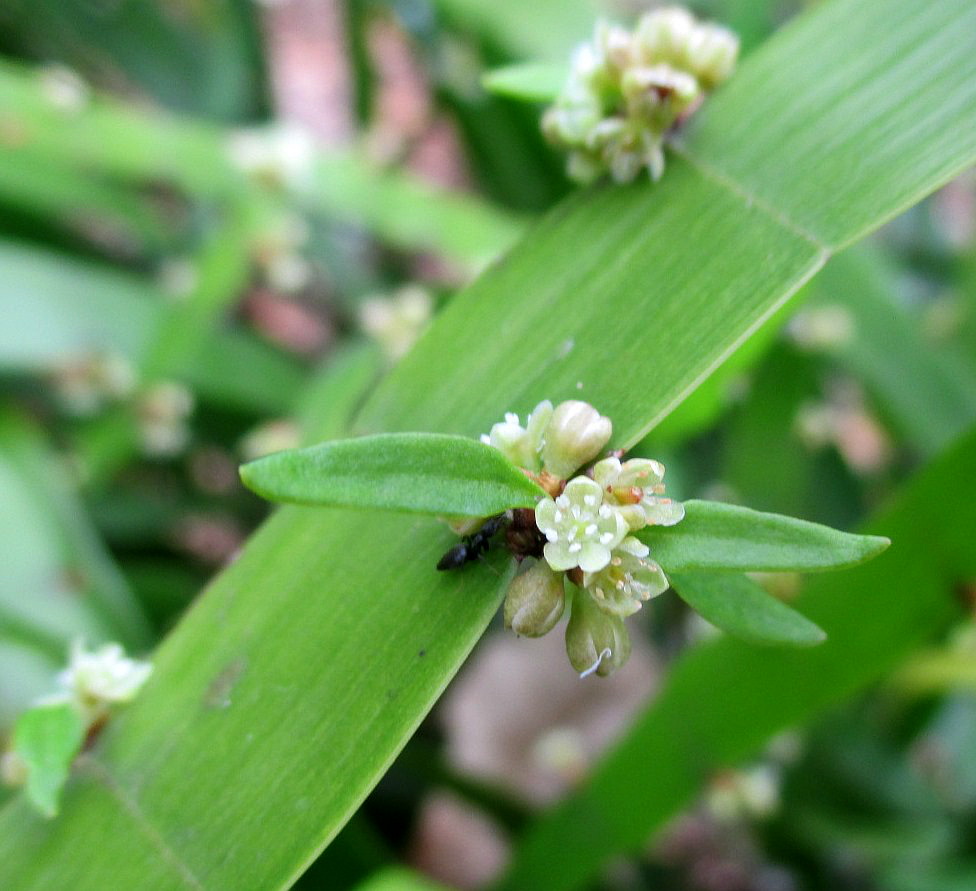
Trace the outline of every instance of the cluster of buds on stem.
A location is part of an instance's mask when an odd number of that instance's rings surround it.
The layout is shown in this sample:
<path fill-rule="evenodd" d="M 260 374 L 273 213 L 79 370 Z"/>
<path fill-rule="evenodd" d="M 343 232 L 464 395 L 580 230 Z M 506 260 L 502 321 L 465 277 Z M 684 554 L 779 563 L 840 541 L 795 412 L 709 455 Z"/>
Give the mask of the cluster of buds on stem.
<path fill-rule="evenodd" d="M 570 662 L 582 674 L 608 675 L 625 663 L 631 649 L 623 618 L 636 612 L 644 602 L 668 589 L 669 583 L 660 567 L 649 556 L 649 548 L 632 534 L 647 525 L 672 526 L 684 517 L 683 505 L 664 496 L 664 467 L 657 460 L 638 458 L 622 461 L 616 454 L 606 457 L 579 473 L 605 450 L 612 434 L 612 422 L 585 401 L 568 401 L 554 407 L 546 400 L 534 408 L 523 428 L 517 415 L 510 414 L 482 438 L 539 482 L 548 493 L 529 514 L 534 521 L 532 532 L 542 547 L 523 563 L 507 594 L 504 609 L 505 625 L 521 635 L 537 638 L 549 632 L 562 618 L 568 584 L 573 592 L 571 615 L 565 635 Z M 517 516 L 509 532 L 509 544 L 526 539 L 525 519 Z M 511 549 L 522 558 L 527 552 L 520 545 Z"/>
<path fill-rule="evenodd" d="M 630 182 L 646 167 L 654 181 L 664 172 L 663 142 L 671 129 L 696 109 L 706 93 L 726 79 L 733 70 L 738 52 L 738 40 L 732 32 L 716 24 L 700 23 L 685 9 L 675 7 L 653 10 L 642 17 L 633 31 L 603 22 L 598 23 L 593 41 L 577 48 L 568 79 L 556 102 L 543 117 L 543 132 L 553 144 L 569 150 L 567 173 L 575 180 L 589 183 L 608 172 L 616 182 Z"/>

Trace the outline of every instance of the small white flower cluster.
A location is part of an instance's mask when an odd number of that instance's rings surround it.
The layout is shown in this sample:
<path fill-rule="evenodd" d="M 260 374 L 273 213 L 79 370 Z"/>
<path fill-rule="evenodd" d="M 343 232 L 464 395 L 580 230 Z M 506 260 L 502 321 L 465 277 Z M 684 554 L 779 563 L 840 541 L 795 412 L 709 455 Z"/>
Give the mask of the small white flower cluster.
<path fill-rule="evenodd" d="M 71 703 L 89 727 L 104 718 L 112 705 L 131 701 L 151 674 L 152 663 L 129 658 L 119 643 L 108 643 L 92 651 L 85 650 L 83 642 L 76 640 L 72 644 L 67 668 L 57 675 L 58 692 L 42 698 L 37 704 L 44 705 Z"/>
<path fill-rule="evenodd" d="M 588 403 L 573 400 L 554 407 L 547 401 L 540 403 L 529 416 L 523 428 L 517 415 L 510 414 L 481 440 L 503 452 L 512 462 L 534 475 L 551 495 L 541 500 L 534 510 L 535 525 L 545 538 L 542 561 L 532 564 L 512 582 L 505 603 L 505 625 L 526 636 L 542 636 L 554 627 L 564 611 L 564 572 L 579 588 L 573 601 L 573 614 L 567 629 L 567 648 L 572 664 L 583 673 L 609 674 L 623 663 L 629 654 L 629 641 L 622 620 L 639 609 L 643 602 L 665 591 L 670 584 L 659 566 L 648 557 L 649 548 L 631 534 L 647 525 L 674 525 L 684 517 L 683 505 L 664 496 L 664 466 L 655 460 L 638 458 L 622 461 L 615 455 L 596 462 L 586 474 L 573 476 L 605 448 L 612 433 L 612 423 Z"/>
<path fill-rule="evenodd" d="M 152 672 L 152 663 L 128 658 L 119 643 L 109 643 L 89 652 L 79 639 L 71 644 L 68 666 L 56 676 L 57 692 L 37 698 L 29 711 L 68 706 L 80 717 L 84 737 L 105 720 L 112 706 L 132 701 Z M 12 745 L 0 755 L 0 782 L 11 787 L 23 786 L 29 782 L 31 768 L 24 755 Z"/>
<path fill-rule="evenodd" d="M 663 140 L 675 124 L 693 111 L 705 94 L 731 75 L 738 53 L 738 39 L 731 31 L 715 24 L 700 23 L 684 8 L 672 7 L 653 10 L 642 17 L 633 31 L 603 22 L 597 24 L 593 42 L 579 46 L 574 55 L 569 78 L 555 104 L 545 113 L 542 124 L 545 135 L 554 144 L 570 151 L 567 168 L 570 178 L 588 183 L 608 172 L 616 182 L 631 182 L 645 166 L 654 180 L 659 179 L 664 169 Z"/>
<path fill-rule="evenodd" d="M 76 416 L 91 416 L 111 403 L 122 401 L 130 397 L 136 389 L 137 381 L 136 372 L 130 361 L 120 354 L 112 353 L 95 352 L 60 362 L 51 372 L 51 379 L 58 402 L 69 413 Z"/>

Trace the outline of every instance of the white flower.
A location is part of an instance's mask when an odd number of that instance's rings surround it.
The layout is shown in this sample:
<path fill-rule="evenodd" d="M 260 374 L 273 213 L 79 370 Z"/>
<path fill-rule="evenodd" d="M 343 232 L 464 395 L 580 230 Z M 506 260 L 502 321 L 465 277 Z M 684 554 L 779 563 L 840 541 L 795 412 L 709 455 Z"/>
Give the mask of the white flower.
<path fill-rule="evenodd" d="M 57 680 L 62 692 L 46 699 L 45 702 L 66 701 L 72 702 L 90 722 L 103 715 L 110 705 L 131 701 L 153 671 L 150 663 L 126 657 L 122 646 L 116 643 L 108 643 L 93 651 L 87 651 L 82 642 L 77 640 L 72 643 L 68 667 L 60 673 Z"/>
<path fill-rule="evenodd" d="M 663 478 L 666 470 L 661 463 L 652 459 L 635 458 L 622 463 L 618 458 L 611 457 L 596 463 L 593 467 L 593 477 L 600 486 L 608 503 L 618 505 L 621 513 L 631 529 L 635 531 L 646 525 L 673 526 L 682 520 L 685 512 L 682 504 L 664 496 Z"/>
<path fill-rule="evenodd" d="M 673 127 L 693 110 L 703 94 L 730 76 L 738 54 L 738 40 L 731 31 L 716 25 L 699 23 L 688 11 L 677 7 L 651 11 L 642 17 L 633 33 L 614 25 L 598 22 L 592 42 L 579 47 L 573 55 L 569 77 L 555 104 L 544 114 L 542 128 L 549 141 L 568 150 L 567 174 L 585 183 L 608 172 L 616 182 L 632 181 L 645 167 L 653 179 L 659 179 L 664 167 L 663 142 Z"/>
<path fill-rule="evenodd" d="M 603 502 L 603 491 L 597 483 L 586 477 L 576 477 L 567 484 L 563 493 L 555 499 L 545 498 L 537 506 L 535 512 L 537 526 L 547 539 L 543 554 L 551 568 L 558 571 L 572 569 L 578 566 L 586 572 L 597 572 L 610 562 L 612 549 L 622 541 L 628 530 L 627 523 L 614 508 Z"/>
<path fill-rule="evenodd" d="M 408 352 L 427 326 L 432 316 L 433 302 L 429 293 L 418 285 L 405 285 L 389 297 L 375 296 L 364 301 L 360 310 L 360 323 L 364 331 L 378 342 L 390 362 L 396 362 Z"/>
<path fill-rule="evenodd" d="M 143 449 L 148 455 L 155 457 L 169 457 L 179 454 L 186 446 L 190 438 L 190 429 L 187 422 L 194 409 L 195 400 L 192 392 L 182 385 L 173 381 L 165 380 L 156 383 L 140 394 L 136 407 L 138 428 Z"/>
<path fill-rule="evenodd" d="M 308 132 L 293 124 L 287 123 L 277 123 L 269 127 L 239 130 L 231 134 L 227 143 L 227 153 L 232 164 L 244 173 L 256 180 L 278 188 L 285 187 L 299 188 L 311 178 L 315 157 L 315 147 L 313 138 Z"/>
<path fill-rule="evenodd" d="M 519 416 L 513 413 L 506 413 L 504 422 L 493 425 L 489 434 L 482 435 L 481 441 L 499 450 L 514 464 L 534 472 L 539 471 L 541 464 L 541 455 L 545 442 L 546 431 L 553 413 L 553 407 L 549 399 L 539 403 L 528 417 L 524 428 L 521 426 Z"/>
<path fill-rule="evenodd" d="M 609 564 L 599 571 L 584 573 L 584 586 L 593 596 L 595 604 L 602 610 L 611 614 L 625 617 L 638 611 L 644 602 L 668 589 L 669 583 L 664 573 L 656 562 L 648 559 L 649 548 L 633 536 L 627 536 L 613 552 Z"/>

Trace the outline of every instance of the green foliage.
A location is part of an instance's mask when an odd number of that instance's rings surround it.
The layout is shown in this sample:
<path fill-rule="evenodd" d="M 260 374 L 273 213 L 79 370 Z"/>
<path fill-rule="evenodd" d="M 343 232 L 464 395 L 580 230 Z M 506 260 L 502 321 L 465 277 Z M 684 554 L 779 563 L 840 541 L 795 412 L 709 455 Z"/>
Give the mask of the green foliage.
<path fill-rule="evenodd" d="M 748 642 L 760 645 L 808 647 L 821 643 L 827 638 L 825 632 L 803 616 L 768 594 L 762 587 L 745 576 L 730 574 L 681 573 L 671 575 L 670 580 L 679 596 L 709 622 L 732 636 Z"/>
<path fill-rule="evenodd" d="M 862 689 L 959 613 L 951 594 L 958 581 L 976 572 L 976 555 L 968 538 L 976 519 L 976 502 L 959 491 L 958 481 L 976 472 L 976 435 L 971 434 L 925 472 L 869 528 L 897 542 L 888 555 L 850 572 L 812 579 L 798 606 L 829 635 L 824 645 L 807 651 L 771 651 L 726 639 L 689 650 L 672 671 L 665 689 L 595 772 L 589 783 L 525 833 L 503 888 L 547 887 L 556 890 L 582 887 L 603 862 L 616 853 L 632 850 L 691 798 L 708 772 L 746 757 L 775 732 L 797 724 Z M 567 848 L 575 852 L 573 859 L 554 856 Z"/>
<path fill-rule="evenodd" d="M 482 81 L 483 85 L 488 91 L 518 99 L 540 102 L 551 102 L 558 94 L 566 80 L 567 70 L 564 66 L 541 63 L 524 63 L 494 70 L 485 76 Z"/>
<path fill-rule="evenodd" d="M 0 610 L 0 728 L 44 690 L 75 635 L 144 650 L 161 629 L 151 685 L 74 761 L 57 820 L 43 819 L 22 795 L 0 807 L 0 883 L 7 887 L 287 887 L 299 879 L 346 887 L 390 858 L 371 821 L 396 834 L 419 821 L 428 791 L 447 785 L 503 824 L 516 849 L 507 888 L 583 887 L 611 857 L 635 853 L 722 770 L 755 753 L 775 731 L 813 723 L 827 708 L 844 702 L 901 770 L 886 771 L 903 809 L 848 790 L 838 813 L 796 782 L 853 759 L 849 737 L 824 725 L 785 793 L 774 850 L 812 884 L 839 886 L 836 863 L 857 864 L 864 885 L 947 887 L 972 875 L 972 851 L 931 814 L 958 828 L 971 822 L 976 796 L 924 797 L 902 779 L 919 752 L 950 751 L 959 776 L 975 737 L 951 688 L 968 684 L 965 644 L 932 642 L 959 615 L 953 597 L 972 576 L 973 436 L 946 452 L 974 419 L 971 349 L 976 294 L 972 259 L 915 212 L 873 245 L 830 256 L 918 201 L 976 159 L 972 4 L 827 0 L 758 45 L 789 3 L 711 2 L 708 11 L 746 23 L 754 53 L 675 138 L 663 181 L 579 191 L 534 222 L 352 150 L 313 149 L 303 178 L 249 176 L 231 160 L 229 120 L 243 120 L 267 105 L 255 40 L 257 11 L 244 4 L 132 4 L 81 24 L 80 54 L 70 56 L 96 82 L 123 85 L 128 101 L 97 93 L 70 109 L 54 100 L 43 75 L 22 61 L 0 64 L 0 261 L 1 487 L 5 502 Z M 530 816 L 523 805 L 444 766 L 423 734 L 395 761 L 496 614 L 514 568 L 498 549 L 456 573 L 436 573 L 436 560 L 457 539 L 439 524 L 392 510 L 481 515 L 536 500 L 537 488 L 475 439 L 507 411 L 526 412 L 542 400 L 586 399 L 614 421 L 613 446 L 666 460 L 669 495 L 725 499 L 847 527 L 872 514 L 863 534 L 694 499 L 681 525 L 640 532 L 688 602 L 731 636 L 683 649 L 654 701 L 562 806 Z M 439 22 L 413 3 L 395 4 L 441 100 L 429 118 L 458 123 L 457 169 L 513 207 L 537 207 L 562 188 L 559 160 L 545 153 L 530 108 L 483 97 L 478 64 L 543 58 L 564 65 L 569 45 L 592 31 L 590 4 L 438 1 Z M 439 311 L 426 335 L 392 371 L 355 329 L 360 299 L 413 274 L 430 277 Z M 74 417 L 59 404 L 56 383 L 67 364 L 95 353 L 130 361 L 140 390 L 90 418 Z M 198 402 L 188 450 L 168 458 L 140 453 L 140 393 L 163 380 L 189 386 Z M 246 466 L 258 490 L 333 506 L 281 509 L 251 535 L 263 508 L 232 476 L 254 424 L 273 421 L 306 451 L 280 453 Z M 800 407 L 830 402 L 837 378 L 855 394 L 852 429 L 878 432 L 874 463 L 853 461 L 846 427 L 816 445 L 798 436 Z M 268 244 L 282 215 L 300 217 L 314 285 L 284 296 L 267 277 Z M 268 343 L 254 306 L 325 320 L 320 352 L 300 356 Z M 785 318 L 802 299 L 810 312 L 839 305 L 852 322 L 848 338 L 810 348 Z M 39 53 L 46 20 L 56 45 L 79 11 L 48 5 L 0 39 L 4 52 Z M 761 591 L 743 570 L 856 568 L 805 580 L 796 611 Z M 660 656 L 687 636 L 685 608 L 667 594 L 644 607 Z M 356 3 L 361 97 L 382 92 L 386 75 L 369 70 L 375 5 Z M 554 82 L 539 65 L 491 75 L 489 88 L 540 99 Z M 925 648 L 891 683 L 876 726 L 851 698 Z M 372 147 L 413 156 L 416 133 L 385 147 L 381 103 L 359 102 Z M 41 784 L 48 811 L 70 748 L 67 733 Z M 209 118 L 181 118 L 131 102 L 132 88 Z M 157 274 L 184 260 L 195 275 L 176 293 Z M 870 810 L 888 815 L 904 844 L 883 844 Z M 380 887 L 416 887 L 423 879 L 399 872 L 373 878 Z M 224 72 L 192 96 L 179 87 L 204 71 Z M 178 609 L 216 566 L 224 567 L 182 617 Z M 922 456 L 932 465 L 891 502 Z M 657 881 L 644 853 L 635 882 Z M 476 268 L 482 275 L 455 295 L 445 293 Z"/>
<path fill-rule="evenodd" d="M 738 506 L 709 502 L 691 501 L 686 503 L 685 519 L 673 529 L 647 527 L 638 535 L 651 549 L 652 556 L 668 572 L 732 570 L 736 571 L 812 571 L 853 566 L 870 559 L 885 550 L 891 542 L 882 537 L 849 534 L 794 518 L 759 512 Z"/>
<path fill-rule="evenodd" d="M 295 451 L 278 452 L 242 466 L 241 478 L 249 488 L 268 499 L 287 503 L 386 510 L 453 516 L 486 517 L 513 507 L 531 507 L 544 492 L 496 449 L 465 437 L 415 433 L 383 434 L 317 445 Z"/>
<path fill-rule="evenodd" d="M 67 778 L 70 765 L 80 749 L 85 735 L 84 724 L 76 709 L 69 703 L 34 707 L 26 712 L 18 719 L 13 732 L 13 750 L 22 760 L 26 768 L 26 793 L 30 801 L 47 818 L 57 816 L 61 791 Z"/>

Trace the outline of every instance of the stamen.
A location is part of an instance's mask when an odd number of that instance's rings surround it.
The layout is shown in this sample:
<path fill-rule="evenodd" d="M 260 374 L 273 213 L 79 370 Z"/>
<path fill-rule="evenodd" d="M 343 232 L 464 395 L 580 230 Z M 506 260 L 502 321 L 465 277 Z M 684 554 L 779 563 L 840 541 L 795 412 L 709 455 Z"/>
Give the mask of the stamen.
<path fill-rule="evenodd" d="M 578 542 L 573 542 L 575 543 L 570 544 L 568 549 L 569 553 L 579 553 L 582 549 L 582 544 Z"/>
<path fill-rule="evenodd" d="M 596 496 L 591 494 L 589 495 L 585 495 L 583 500 L 585 505 L 592 507 L 596 505 Z"/>
<path fill-rule="evenodd" d="M 606 532 L 601 535 L 599 540 L 601 544 L 607 545 L 613 540 L 614 536 L 612 532 Z"/>
<path fill-rule="evenodd" d="M 598 528 L 596 524 L 592 523 L 585 527 L 584 534 L 587 536 L 591 536 L 596 533 Z"/>
<path fill-rule="evenodd" d="M 580 679 L 584 679 L 596 672 L 599 668 L 604 658 L 608 658 L 612 656 L 612 652 L 610 648 L 606 647 L 601 651 L 593 665 L 592 665 L 584 671 L 580 673 Z"/>

